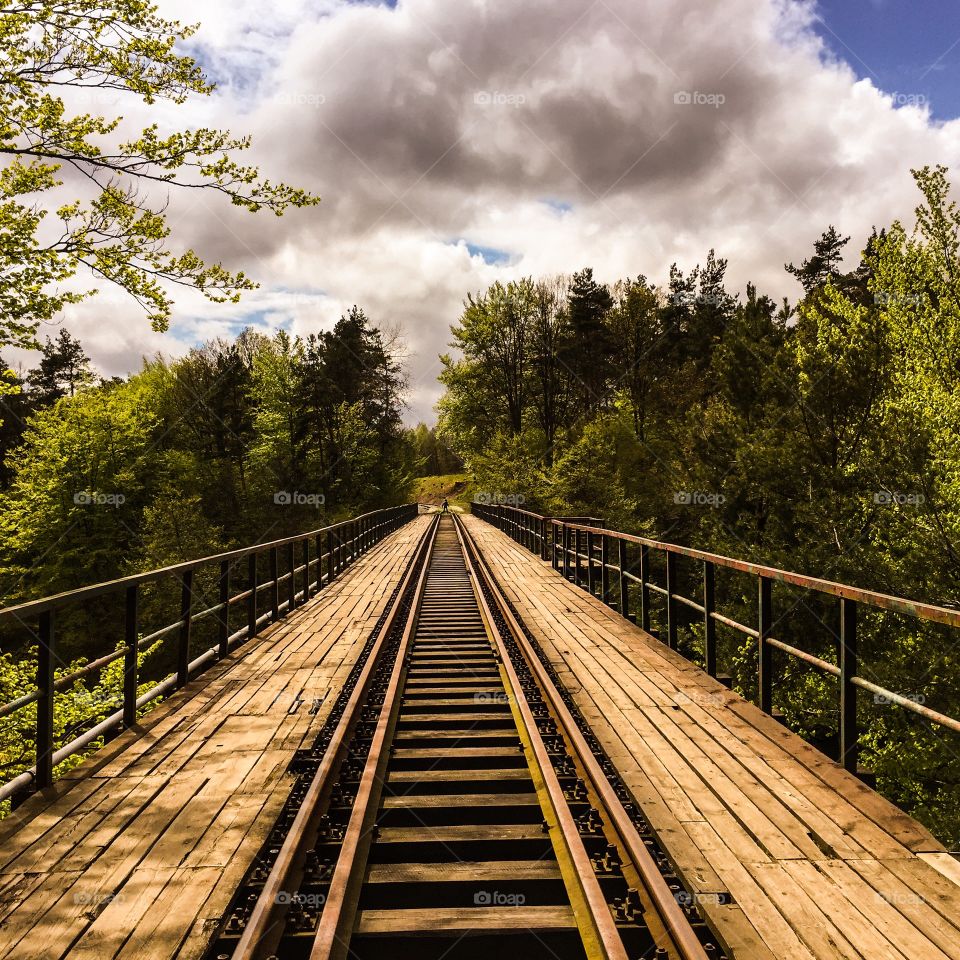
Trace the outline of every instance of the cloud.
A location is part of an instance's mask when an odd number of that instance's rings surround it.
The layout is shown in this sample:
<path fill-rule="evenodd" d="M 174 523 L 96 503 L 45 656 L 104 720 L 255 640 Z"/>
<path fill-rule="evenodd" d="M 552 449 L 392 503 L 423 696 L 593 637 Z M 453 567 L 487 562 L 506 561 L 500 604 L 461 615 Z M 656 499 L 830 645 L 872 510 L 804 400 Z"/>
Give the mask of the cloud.
<path fill-rule="evenodd" d="M 814 4 L 784 0 L 690 0 L 681 7 L 666 0 L 463 0 L 404 0 L 396 6 L 296 0 L 265 19 L 261 3 L 214 0 L 199 8 L 182 0 L 160 0 L 161 12 L 187 20 L 203 17 L 195 48 L 222 85 L 212 102 L 184 108 L 182 123 L 214 122 L 254 134 L 252 157 L 271 175 L 320 192 L 322 206 L 276 219 L 252 218 L 212 198 L 174 197 L 170 210 L 180 241 L 257 277 L 265 288 L 239 307 L 220 307 L 181 297 L 175 332 L 158 340 L 119 296 L 83 306 L 68 317 L 98 362 L 112 374 L 130 370 L 144 351 L 183 352 L 194 337 L 230 332 L 245 317 L 302 333 L 331 326 L 339 312 L 358 302 L 376 322 L 402 329 L 408 348 L 413 418 L 431 418 L 438 353 L 444 349 L 464 296 L 498 279 L 575 270 L 589 263 L 604 280 L 640 273 L 661 281 L 673 260 L 688 269 L 712 247 L 730 260 L 729 283 L 741 291 L 749 279 L 774 296 L 797 293 L 782 263 L 803 258 L 828 223 L 862 241 L 872 226 L 911 216 L 917 199 L 908 168 L 938 162 L 957 165 L 960 137 L 958 122 L 934 123 L 923 105 L 901 105 L 828 54 L 813 30 Z"/>

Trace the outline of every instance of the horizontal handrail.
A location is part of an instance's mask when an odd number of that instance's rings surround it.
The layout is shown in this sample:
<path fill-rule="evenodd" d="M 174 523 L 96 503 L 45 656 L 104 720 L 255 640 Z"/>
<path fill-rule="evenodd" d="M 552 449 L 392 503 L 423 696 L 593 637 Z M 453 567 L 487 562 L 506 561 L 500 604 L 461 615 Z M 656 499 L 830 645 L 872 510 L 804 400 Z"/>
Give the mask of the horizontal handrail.
<path fill-rule="evenodd" d="M 768 579 L 867 604 L 883 609 L 954 627 L 960 627 L 960 610 L 897 597 L 883 593 L 780 569 L 667 542 L 663 542 L 621 532 L 606 530 L 607 535 L 627 542 L 650 547 L 664 552 L 712 563 L 716 566 L 764 577 Z M 565 526 L 572 530 L 590 531 L 596 528 L 551 518 L 544 518 L 557 527 Z"/>
<path fill-rule="evenodd" d="M 37 624 L 37 686 L 0 707 L 0 719 L 36 703 L 36 765 L 0 787 L 0 800 L 53 783 L 53 767 L 114 728 L 135 726 L 138 708 L 168 690 L 182 688 L 197 671 L 226 656 L 235 644 L 254 638 L 263 625 L 279 619 L 328 584 L 372 546 L 419 514 L 417 503 L 374 511 L 308 532 L 245 547 L 77 589 L 0 609 L 0 622 L 15 620 L 25 625 Z M 124 641 L 113 650 L 61 676 L 56 676 L 55 613 L 65 606 L 112 594 L 121 594 L 125 600 Z M 124 659 L 123 709 L 63 747 L 56 748 L 53 736 L 55 697 L 76 682 L 119 660 Z M 167 578 L 172 579 L 180 591 L 180 618 L 140 637 L 138 610 L 140 587 Z M 172 634 L 178 634 L 176 671 L 149 691 L 152 696 L 138 694 L 139 652 Z M 219 602 L 196 611 L 195 571 L 212 566 L 218 571 Z M 196 623 L 215 616 L 219 643 L 191 661 L 191 634 Z M 239 593 L 231 592 L 231 574 L 238 561 L 247 560 L 247 582 Z M 246 608 L 246 626 L 231 632 L 230 612 L 242 603 Z M 258 559 L 266 553 L 270 561 L 270 577 L 261 580 Z M 264 594 L 269 599 L 270 611 L 260 614 Z M 284 548 L 286 570 L 281 572 L 280 551 Z"/>
<path fill-rule="evenodd" d="M 678 606 L 683 606 L 703 616 L 705 668 L 711 676 L 718 677 L 716 624 L 731 628 L 757 641 L 759 656 L 759 706 L 768 713 L 773 713 L 773 650 L 780 651 L 840 680 L 840 760 L 849 771 L 858 770 L 859 733 L 856 709 L 859 688 L 945 728 L 960 732 L 960 720 L 860 677 L 857 638 L 858 609 L 860 605 L 954 628 L 960 627 L 960 610 L 916 601 L 693 548 L 585 524 L 573 519 L 547 517 L 505 506 L 474 503 L 472 511 L 548 561 L 568 579 L 601 598 L 631 620 L 638 619 L 630 611 L 630 585 L 640 587 L 639 624 L 650 632 L 650 594 L 662 597 L 666 607 L 666 644 L 678 650 Z M 840 600 L 839 664 L 835 664 L 773 637 L 772 587 L 779 582 Z M 758 578 L 758 625 L 755 629 L 715 610 L 715 570 L 727 569 Z M 702 602 L 683 595 L 676 589 L 678 557 L 702 564 Z M 651 552 L 662 554 L 666 568 L 666 584 L 655 583 L 650 579 L 649 560 Z M 610 581 L 616 577 L 619 597 L 615 600 Z M 611 545 L 616 545 L 616 559 L 611 558 Z"/>
<path fill-rule="evenodd" d="M 391 510 L 405 508 L 387 508 L 386 510 L 372 511 L 354 518 L 304 533 L 228 551 L 113 580 L 98 583 L 12 606 L 0 608 L 0 622 L 7 619 L 34 615 L 72 601 L 90 598 L 123 589 L 128 586 L 137 585 L 194 570 L 213 563 L 241 559 L 253 554 L 298 543 L 308 538 L 312 538 L 345 529 Z"/>

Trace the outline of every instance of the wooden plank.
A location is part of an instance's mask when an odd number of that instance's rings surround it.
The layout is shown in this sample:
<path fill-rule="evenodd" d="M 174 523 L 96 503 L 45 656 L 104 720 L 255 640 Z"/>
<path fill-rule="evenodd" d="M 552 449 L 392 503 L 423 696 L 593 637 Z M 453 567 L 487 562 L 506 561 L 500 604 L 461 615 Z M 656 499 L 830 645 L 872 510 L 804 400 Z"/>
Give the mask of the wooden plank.
<path fill-rule="evenodd" d="M 960 866 L 925 828 L 774 720 L 563 577 L 489 525 L 469 516 L 465 520 L 506 593 L 550 661 L 635 798 L 678 873 L 694 892 L 727 892 L 735 899 L 724 912 L 706 896 L 700 909 L 730 953 L 740 956 L 859 958 L 959 956 L 956 938 L 960 921 Z"/>
<path fill-rule="evenodd" d="M 316 735 L 429 521 L 423 517 L 384 540 L 309 603 L 166 700 L 135 730 L 126 732 L 70 773 L 70 779 L 31 799 L 0 828 L 0 956 L 150 957 L 202 957 L 212 933 L 277 817 L 294 781 L 286 772 L 296 748 Z M 324 701 L 320 711 L 311 713 L 312 698 Z"/>

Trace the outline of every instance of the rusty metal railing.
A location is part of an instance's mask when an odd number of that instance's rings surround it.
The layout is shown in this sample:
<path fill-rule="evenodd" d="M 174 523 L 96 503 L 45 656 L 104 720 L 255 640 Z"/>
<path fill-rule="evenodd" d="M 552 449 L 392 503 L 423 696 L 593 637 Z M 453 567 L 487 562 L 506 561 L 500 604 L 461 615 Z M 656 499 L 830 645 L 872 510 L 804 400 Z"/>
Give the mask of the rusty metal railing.
<path fill-rule="evenodd" d="M 686 547 L 588 525 L 573 519 L 550 518 L 508 506 L 473 504 L 472 511 L 551 564 L 559 572 L 650 632 L 651 594 L 661 597 L 666 611 L 666 645 L 678 650 L 679 606 L 685 607 L 702 617 L 704 641 L 704 670 L 717 677 L 717 624 L 730 628 L 758 642 L 758 706 L 767 713 L 773 713 L 773 650 L 780 651 L 839 681 L 839 759 L 846 769 L 857 772 L 859 751 L 857 695 L 861 689 L 954 732 L 960 732 L 960 720 L 872 682 L 860 674 L 857 628 L 859 608 L 864 607 L 900 614 L 953 628 L 960 628 L 960 610 L 915 601 Z M 839 600 L 839 663 L 834 663 L 773 637 L 773 586 L 779 582 Z M 716 610 L 716 570 L 727 569 L 757 577 L 757 627 L 748 626 Z M 680 594 L 677 563 L 680 558 L 700 564 L 702 589 L 699 600 Z M 651 554 L 663 554 L 665 583 L 657 583 L 651 578 Z M 631 587 L 639 589 L 635 613 Z"/>
<path fill-rule="evenodd" d="M 0 706 L 0 720 L 36 703 L 36 765 L 0 786 L 0 802 L 53 784 L 53 768 L 107 734 L 135 725 L 138 711 L 159 697 L 184 686 L 190 678 L 227 655 L 235 645 L 255 637 L 260 629 L 301 605 L 380 540 L 418 515 L 417 503 L 375 511 L 299 535 L 250 546 L 0 609 L 0 624 L 15 623 L 28 628 L 37 640 L 36 688 Z M 72 672 L 56 677 L 57 650 L 55 620 L 59 610 L 111 594 L 122 596 L 124 605 L 124 642 L 118 648 Z M 55 696 L 80 680 L 124 658 L 123 707 L 69 743 L 56 747 L 54 735 Z M 172 580 L 180 589 L 179 619 L 142 637 L 139 633 L 140 590 L 144 585 Z M 175 672 L 139 696 L 139 652 L 171 634 L 177 636 Z M 196 623 L 215 616 L 219 643 L 191 660 L 191 635 Z M 196 573 L 211 568 L 218 574 L 218 603 L 197 611 Z M 247 566 L 244 589 L 232 594 L 231 581 L 239 564 Z M 245 624 L 239 629 L 231 630 L 231 611 L 238 606 L 245 607 Z M 260 614 L 258 604 L 266 593 L 270 609 Z M 261 559 L 266 557 L 270 571 L 261 581 Z M 285 572 L 281 573 L 281 553 L 285 555 Z"/>

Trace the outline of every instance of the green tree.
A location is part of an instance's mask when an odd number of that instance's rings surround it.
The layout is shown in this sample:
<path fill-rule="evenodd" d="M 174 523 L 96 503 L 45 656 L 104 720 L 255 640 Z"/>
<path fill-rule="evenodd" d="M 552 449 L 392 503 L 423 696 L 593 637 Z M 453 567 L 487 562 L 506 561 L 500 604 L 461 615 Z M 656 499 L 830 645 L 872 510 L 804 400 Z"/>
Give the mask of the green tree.
<path fill-rule="evenodd" d="M 567 351 L 570 335 L 569 315 L 566 300 L 566 283 L 561 276 L 536 282 L 533 292 L 534 305 L 530 327 L 529 363 L 531 382 L 529 393 L 536 412 L 536 420 L 544 434 L 547 464 L 552 463 L 558 434 L 566 423 L 571 403 L 572 380 L 570 371 L 561 358 Z"/>
<path fill-rule="evenodd" d="M 15 475 L 9 490 L 0 500 L 0 541 L 3 551 L 2 583 L 7 599 L 23 599 L 50 594 L 118 576 L 138 541 L 137 526 L 144 504 L 151 499 L 161 460 L 155 441 L 158 425 L 155 377 L 144 374 L 119 387 L 81 392 L 37 413 L 30 419 L 22 445 L 15 455 Z"/>
<path fill-rule="evenodd" d="M 73 337 L 65 328 L 61 328 L 55 341 L 48 337 L 42 349 L 42 356 L 38 367 L 28 373 L 31 396 L 42 405 L 48 405 L 65 396 L 74 396 L 78 389 L 91 385 L 94 381 L 94 375 L 91 369 L 90 360 L 79 341 Z"/>
<path fill-rule="evenodd" d="M 635 434 L 641 440 L 645 440 L 651 394 L 657 381 L 663 374 L 659 353 L 663 332 L 660 323 L 659 303 L 655 288 L 647 283 L 646 278 L 641 276 L 634 280 L 627 280 L 614 285 L 614 303 L 608 322 L 618 349 L 613 358 L 616 383 L 628 398 Z"/>
<path fill-rule="evenodd" d="M 497 415 L 514 434 L 521 432 L 527 401 L 530 321 L 534 311 L 534 290 L 532 281 L 526 279 L 503 286 L 499 281 L 482 294 L 468 296 L 459 324 L 452 328 L 454 346 L 462 351 L 467 361 L 475 365 L 481 376 L 488 380 L 490 390 L 502 411 Z"/>
<path fill-rule="evenodd" d="M 246 538 L 245 517 L 249 493 L 249 457 L 253 434 L 255 407 L 253 379 L 253 356 L 266 338 L 248 329 L 232 341 L 218 339 L 191 350 L 187 355 L 168 366 L 161 360 L 151 362 L 150 367 L 164 372 L 159 379 L 159 414 L 165 428 L 162 442 L 164 449 L 178 452 L 181 458 L 190 458 L 182 471 L 201 498 L 205 515 L 231 538 L 242 540 Z"/>
<path fill-rule="evenodd" d="M 809 294 L 840 278 L 839 267 L 843 259 L 843 251 L 851 237 L 841 237 L 832 224 L 814 244 L 814 254 L 798 267 L 791 263 L 785 266 L 786 271 L 794 276 L 800 281 L 805 293 Z"/>
<path fill-rule="evenodd" d="M 615 347 L 607 321 L 607 314 L 613 303 L 609 288 L 593 279 L 593 269 L 588 267 L 572 276 L 567 297 L 567 308 L 570 335 L 561 357 L 572 375 L 573 389 L 580 410 L 590 413 L 600 408 L 609 399 L 609 388 L 613 373 L 611 358 Z"/>
<path fill-rule="evenodd" d="M 98 280 L 120 285 L 142 306 L 156 330 L 166 329 L 172 310 L 171 287 L 190 286 L 214 301 L 234 300 L 256 285 L 246 276 L 203 261 L 194 250 L 172 250 L 163 194 L 171 187 L 220 193 L 235 205 L 253 212 L 267 210 L 279 215 L 289 207 L 317 203 L 310 193 L 262 178 L 256 168 L 239 163 L 235 156 L 251 144 L 248 138 L 205 127 L 169 131 L 154 123 L 132 137 L 120 131 L 122 118 L 72 112 L 68 102 L 92 90 L 107 90 L 154 105 L 158 100 L 181 105 L 192 95 L 208 95 L 214 90 L 195 61 L 177 50 L 196 29 L 158 16 L 156 6 L 146 0 L 29 0 L 0 10 L 0 153 L 7 161 L 0 173 L 0 342 L 30 345 L 37 322 L 51 320 L 62 308 L 95 292 L 64 284 L 85 268 Z M 72 199 L 69 192 L 91 195 L 88 201 Z M 58 225 L 46 222 L 51 212 Z"/>

